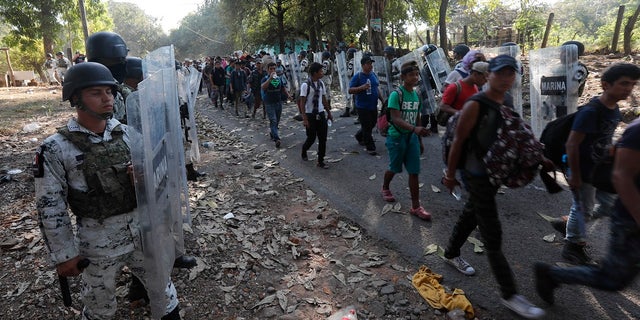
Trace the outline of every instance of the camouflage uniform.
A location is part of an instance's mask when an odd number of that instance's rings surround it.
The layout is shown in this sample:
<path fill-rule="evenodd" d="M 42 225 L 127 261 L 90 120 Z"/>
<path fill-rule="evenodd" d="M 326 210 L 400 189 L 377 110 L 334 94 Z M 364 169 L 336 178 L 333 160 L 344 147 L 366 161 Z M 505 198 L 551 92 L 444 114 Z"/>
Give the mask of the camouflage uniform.
<path fill-rule="evenodd" d="M 85 166 L 90 167 L 99 163 L 88 160 L 98 152 L 84 152 L 65 135 L 85 136 L 90 145 L 104 146 L 105 151 L 120 150 L 117 161 L 129 159 L 130 129 L 116 120 L 108 120 L 103 137 L 90 132 L 73 119 L 57 133 L 47 138 L 39 149 L 34 164 L 36 203 L 43 238 L 49 250 L 52 262 L 54 266 L 78 256 L 86 257 L 92 263 L 82 272 L 82 299 L 84 304 L 83 319 L 111 319 L 116 312 L 116 278 L 122 267 L 127 265 L 133 274 L 142 279 L 146 279 L 141 248 L 141 235 L 137 209 L 133 209 L 124 213 L 110 212 L 105 215 L 100 215 L 103 210 L 89 211 L 85 209 L 100 206 L 96 203 L 77 202 L 73 195 L 97 194 L 89 192 L 94 177 L 104 170 L 81 170 Z M 175 288 L 169 278 L 165 293 L 168 313 L 176 308 L 178 303 Z M 77 220 L 77 229 L 75 236 L 68 208 L 72 209 Z M 108 191 L 98 191 L 98 197 Z M 126 178 L 126 164 L 123 164 Z M 114 187 L 114 193 L 121 191 Z M 117 166 L 106 167 L 111 170 Z"/>

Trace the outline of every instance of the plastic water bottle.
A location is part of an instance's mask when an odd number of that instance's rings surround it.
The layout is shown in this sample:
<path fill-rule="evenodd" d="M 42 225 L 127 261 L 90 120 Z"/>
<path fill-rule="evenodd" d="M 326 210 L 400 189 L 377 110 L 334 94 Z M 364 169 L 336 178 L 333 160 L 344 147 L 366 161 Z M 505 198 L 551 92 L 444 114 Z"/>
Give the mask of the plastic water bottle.
<path fill-rule="evenodd" d="M 332 126 L 332 120 L 331 119 L 327 119 L 327 126 L 330 127 Z"/>
<path fill-rule="evenodd" d="M 366 89 L 366 93 L 367 95 L 371 95 L 372 93 L 371 87 L 371 83 L 370 79 L 367 79 L 366 83 L 368 84 L 368 88 Z"/>

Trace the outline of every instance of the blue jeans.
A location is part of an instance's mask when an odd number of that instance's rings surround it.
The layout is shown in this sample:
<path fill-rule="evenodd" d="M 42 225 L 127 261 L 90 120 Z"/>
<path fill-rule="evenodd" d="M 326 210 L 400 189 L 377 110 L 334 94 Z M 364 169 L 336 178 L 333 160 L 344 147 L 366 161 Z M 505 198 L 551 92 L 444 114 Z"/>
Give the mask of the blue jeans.
<path fill-rule="evenodd" d="M 276 141 L 280 140 L 278 132 L 278 128 L 281 117 L 282 111 L 282 105 L 281 101 L 276 103 L 265 103 L 266 113 L 269 119 L 270 135 L 272 140 Z"/>
<path fill-rule="evenodd" d="M 602 216 L 609 216 L 613 209 L 617 195 L 598 190 L 588 183 L 584 183 L 576 190 L 572 190 L 573 198 L 573 203 L 570 209 L 566 232 L 566 240 L 575 243 L 584 243 L 586 240 L 586 228 L 585 226 L 586 220 L 595 215 Z M 596 199 L 599 205 L 594 213 L 594 206 Z"/>
<path fill-rule="evenodd" d="M 566 268 L 552 267 L 549 273 L 550 276 L 556 283 L 577 284 L 589 286 L 597 289 L 611 291 L 618 291 L 623 289 L 631 283 L 640 271 L 640 229 L 637 224 L 626 219 L 619 219 L 617 210 L 612 216 L 610 231 L 611 235 L 607 254 L 598 266 L 589 265 Z"/>

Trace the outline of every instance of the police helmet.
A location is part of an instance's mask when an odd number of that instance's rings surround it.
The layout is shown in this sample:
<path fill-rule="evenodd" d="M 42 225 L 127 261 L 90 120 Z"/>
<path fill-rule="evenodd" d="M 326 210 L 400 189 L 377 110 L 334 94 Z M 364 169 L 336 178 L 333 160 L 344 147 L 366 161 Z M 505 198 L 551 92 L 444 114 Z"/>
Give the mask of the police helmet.
<path fill-rule="evenodd" d="M 50 53 L 48 53 L 47 52 L 46 57 L 51 58 L 54 56 Z"/>
<path fill-rule="evenodd" d="M 300 51 L 300 56 L 305 57 L 306 57 L 307 53 L 307 51 L 303 50 Z"/>
<path fill-rule="evenodd" d="M 463 44 L 458 44 L 453 48 L 453 52 L 458 55 L 462 57 L 468 53 L 470 49 L 467 45 Z"/>
<path fill-rule="evenodd" d="M 354 54 L 357 50 L 354 48 L 349 48 L 347 51 L 347 53 Z"/>
<path fill-rule="evenodd" d="M 584 55 L 585 48 L 584 44 L 578 41 L 572 40 L 571 40 L 563 43 L 562 46 L 569 45 L 573 44 L 577 46 L 578 50 L 578 56 L 580 56 Z"/>
<path fill-rule="evenodd" d="M 332 54 L 328 51 L 323 51 L 322 54 L 322 58 L 325 59 L 329 59 L 331 55 Z"/>
<path fill-rule="evenodd" d="M 114 96 L 117 89 L 117 84 L 108 68 L 101 64 L 93 62 L 87 62 L 74 65 L 66 71 L 63 86 L 63 101 L 69 100 L 78 90 L 89 87 L 96 86 L 111 86 Z"/>
<path fill-rule="evenodd" d="M 384 53 L 391 55 L 395 55 L 395 48 L 392 46 L 386 46 L 384 49 Z"/>
<path fill-rule="evenodd" d="M 426 44 L 428 45 L 424 45 L 422 48 L 423 53 L 425 56 L 428 55 L 433 52 L 437 50 L 437 46 L 436 46 L 433 44 Z"/>
<path fill-rule="evenodd" d="M 126 76 L 127 78 L 138 79 L 142 79 L 143 77 L 142 66 L 142 59 L 138 57 L 127 57 L 126 60 Z"/>
<path fill-rule="evenodd" d="M 105 59 L 114 60 L 124 63 L 126 57 L 128 52 L 128 49 L 123 39 L 119 34 L 111 32 L 101 31 L 103 32 L 97 32 L 89 36 L 86 41 L 86 55 L 88 61 L 96 62 L 100 62 Z"/>
<path fill-rule="evenodd" d="M 62 56 L 65 54 L 61 51 L 59 51 L 55 54 L 58 56 Z"/>
<path fill-rule="evenodd" d="M 513 42 L 506 42 L 502 44 L 501 43 L 501 47 L 517 46 L 518 46 L 517 43 Z"/>

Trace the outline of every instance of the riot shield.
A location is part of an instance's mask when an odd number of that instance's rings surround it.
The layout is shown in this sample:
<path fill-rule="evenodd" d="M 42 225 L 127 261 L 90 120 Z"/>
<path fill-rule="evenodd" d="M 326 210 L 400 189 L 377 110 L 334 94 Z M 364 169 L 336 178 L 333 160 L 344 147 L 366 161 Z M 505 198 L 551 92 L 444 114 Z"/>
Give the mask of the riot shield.
<path fill-rule="evenodd" d="M 418 84 L 418 89 L 422 104 L 422 115 L 429 115 L 434 114 L 437 108 L 437 101 L 436 96 L 439 95 L 439 91 L 436 92 L 434 87 L 436 83 L 435 78 L 431 73 L 431 69 L 428 65 L 427 60 L 423 58 L 422 50 L 418 49 L 407 55 L 411 55 L 413 52 L 414 59 L 418 64 L 420 72 L 420 80 Z"/>
<path fill-rule="evenodd" d="M 345 106 L 350 108 L 352 100 L 350 94 L 348 93 L 350 78 L 347 67 L 346 52 L 342 51 L 336 55 L 336 64 L 338 72 L 338 77 L 341 91 L 345 102 Z"/>
<path fill-rule="evenodd" d="M 300 88 L 301 82 L 301 71 L 299 62 L 295 53 L 292 53 L 288 55 L 289 67 L 288 67 L 291 73 L 291 82 L 292 86 L 296 93 L 297 93 Z"/>
<path fill-rule="evenodd" d="M 165 289 L 169 280 L 175 256 L 184 252 L 184 246 L 182 228 L 183 216 L 189 216 L 184 163 L 184 155 L 181 136 L 173 46 L 161 48 L 149 54 L 143 61 L 143 70 L 146 75 L 144 80 L 138 84 L 138 91 L 131 94 L 127 100 L 127 115 L 128 125 L 138 132 L 139 136 L 133 141 L 132 158 L 140 223 L 142 232 L 143 250 L 145 262 L 145 273 L 147 277 L 147 291 L 150 299 L 152 315 L 156 318 L 161 318 L 166 310 Z"/>
<path fill-rule="evenodd" d="M 353 75 L 357 74 L 357 73 L 362 71 L 362 69 L 361 60 L 363 56 L 363 52 L 361 51 L 357 51 L 354 53 L 353 62 L 352 60 L 353 68 Z"/>
<path fill-rule="evenodd" d="M 290 65 L 289 61 L 289 57 L 286 55 L 282 53 L 278 55 L 278 58 L 281 62 L 281 64 L 283 68 L 283 72 L 282 77 L 285 77 L 287 85 L 286 84 L 287 90 L 288 92 L 293 93 L 295 92 L 291 80 L 292 78 Z"/>
<path fill-rule="evenodd" d="M 539 136 L 547 123 L 555 119 L 577 111 L 578 94 L 580 82 L 584 75 L 579 73 L 578 56 L 578 49 L 576 45 L 564 45 L 566 46 L 540 49 L 529 52 L 530 83 L 531 125 L 534 135 Z"/>
<path fill-rule="evenodd" d="M 322 63 L 322 52 L 314 52 L 312 56 L 308 56 L 309 61 L 309 65 L 310 64 L 314 62 Z"/>
<path fill-rule="evenodd" d="M 379 88 L 382 95 L 383 102 L 389 95 L 391 91 L 392 85 L 391 87 L 388 74 L 389 72 L 389 63 L 385 56 L 372 56 L 374 63 L 374 70 L 378 78 L 379 82 Z"/>
<path fill-rule="evenodd" d="M 447 57 L 444 52 L 442 48 L 437 49 L 426 56 L 426 61 L 429 68 L 435 84 L 435 88 L 438 92 L 442 92 L 447 75 L 451 72 L 451 68 L 448 62 Z"/>
<path fill-rule="evenodd" d="M 200 84 L 202 77 L 202 73 L 193 67 L 189 67 L 188 89 L 189 87 L 188 96 L 188 107 L 189 115 L 188 124 L 185 124 L 185 129 L 188 134 L 187 136 L 191 143 L 190 150 L 190 154 L 192 162 L 200 162 L 200 156 L 199 145 L 195 115 L 195 106 Z"/>
<path fill-rule="evenodd" d="M 480 50 L 485 56 L 488 61 L 496 56 L 505 54 L 510 56 L 516 59 L 518 65 L 520 70 L 516 75 L 516 79 L 509 93 L 513 98 L 514 108 L 516 112 L 523 116 L 522 99 L 522 76 L 523 70 L 522 63 L 520 57 L 520 50 L 518 45 L 514 45 L 512 46 L 505 46 L 490 48 L 484 48 Z M 489 83 L 485 84 L 485 88 L 487 88 L 488 84 Z"/>

